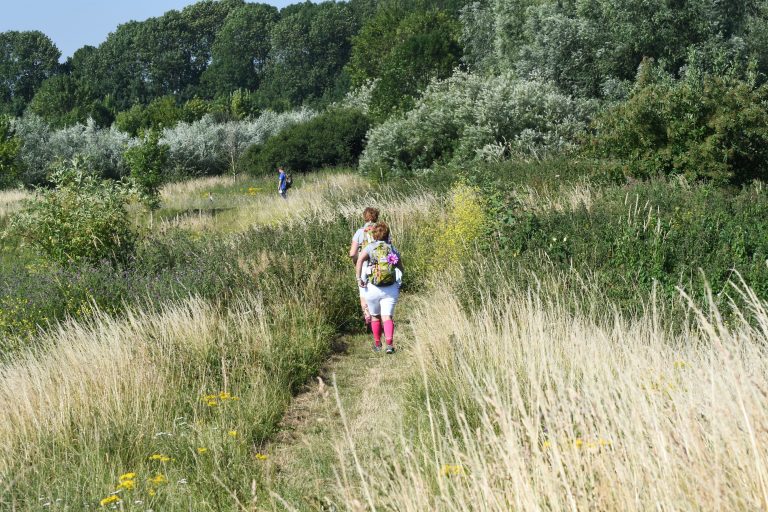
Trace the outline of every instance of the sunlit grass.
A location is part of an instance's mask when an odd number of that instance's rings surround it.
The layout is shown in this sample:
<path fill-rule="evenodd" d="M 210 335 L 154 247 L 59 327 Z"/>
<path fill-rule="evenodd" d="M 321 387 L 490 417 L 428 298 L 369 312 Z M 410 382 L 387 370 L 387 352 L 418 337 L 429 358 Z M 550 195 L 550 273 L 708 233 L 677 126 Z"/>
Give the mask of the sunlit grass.
<path fill-rule="evenodd" d="M 693 328 L 674 331 L 665 328 L 662 315 L 649 303 L 644 316 L 633 319 L 619 317 L 607 304 L 583 305 L 576 309 L 594 314 L 574 313 L 569 292 L 547 299 L 541 294 L 508 286 L 502 297 L 470 312 L 460 305 L 450 285 L 443 284 L 427 295 L 411 317 L 415 342 L 409 347 L 420 370 L 414 372 L 407 406 L 412 424 L 373 452 L 357 446 L 360 471 L 348 460 L 340 465 L 339 490 L 342 508 L 353 510 L 387 509 L 404 511 L 439 510 L 647 510 L 660 506 L 672 509 L 755 510 L 768 507 L 768 368 L 766 356 L 768 315 L 765 304 L 746 291 L 750 317 L 726 325 L 715 312 L 694 312 Z"/>

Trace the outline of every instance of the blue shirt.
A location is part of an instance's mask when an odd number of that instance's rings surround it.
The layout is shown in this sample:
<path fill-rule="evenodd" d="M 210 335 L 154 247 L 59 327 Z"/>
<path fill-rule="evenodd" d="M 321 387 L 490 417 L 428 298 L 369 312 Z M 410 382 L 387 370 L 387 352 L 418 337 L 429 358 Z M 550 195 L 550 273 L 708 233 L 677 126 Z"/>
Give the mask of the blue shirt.
<path fill-rule="evenodd" d="M 285 191 L 287 187 L 286 184 L 286 175 L 284 172 L 280 172 L 279 177 L 279 188 L 281 191 Z"/>

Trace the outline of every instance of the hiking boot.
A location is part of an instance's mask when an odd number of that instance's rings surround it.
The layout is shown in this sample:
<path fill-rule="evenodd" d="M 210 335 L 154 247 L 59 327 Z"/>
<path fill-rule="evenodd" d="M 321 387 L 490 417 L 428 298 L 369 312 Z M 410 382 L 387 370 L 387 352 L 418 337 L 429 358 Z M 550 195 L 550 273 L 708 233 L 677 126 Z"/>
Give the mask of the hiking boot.
<path fill-rule="evenodd" d="M 385 349 L 386 354 L 393 354 L 395 351 L 395 349 L 393 345 L 387 345 L 386 350 Z"/>
<path fill-rule="evenodd" d="M 380 345 L 375 345 L 374 343 L 373 347 L 372 347 L 374 352 L 381 352 L 382 348 Z"/>

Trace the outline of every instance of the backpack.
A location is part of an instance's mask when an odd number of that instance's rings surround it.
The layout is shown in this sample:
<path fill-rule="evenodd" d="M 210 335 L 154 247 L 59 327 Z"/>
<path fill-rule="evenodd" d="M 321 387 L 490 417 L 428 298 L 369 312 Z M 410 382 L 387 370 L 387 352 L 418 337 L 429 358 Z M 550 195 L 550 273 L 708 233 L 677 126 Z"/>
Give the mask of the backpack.
<path fill-rule="evenodd" d="M 286 190 L 291 188 L 292 186 L 292 177 L 289 173 L 287 176 L 286 174 L 285 185 Z"/>
<path fill-rule="evenodd" d="M 397 261 L 396 256 L 391 245 L 380 241 L 373 248 L 370 252 L 370 257 L 371 273 L 369 279 L 370 283 L 377 286 L 387 286 L 396 283 L 396 268 L 393 260 Z"/>

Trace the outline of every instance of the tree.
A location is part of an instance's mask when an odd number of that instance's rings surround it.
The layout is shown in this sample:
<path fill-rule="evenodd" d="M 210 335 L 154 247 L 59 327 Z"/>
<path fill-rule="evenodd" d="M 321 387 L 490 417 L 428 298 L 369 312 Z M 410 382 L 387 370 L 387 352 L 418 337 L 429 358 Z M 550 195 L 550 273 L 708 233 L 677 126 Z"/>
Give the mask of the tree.
<path fill-rule="evenodd" d="M 0 110 L 13 115 L 20 115 L 34 95 L 37 89 L 44 80 L 52 75 L 58 70 L 60 53 L 52 41 L 44 33 L 37 31 L 18 32 L 14 31 L 0 32 Z"/>
<path fill-rule="evenodd" d="M 279 18 L 278 10 L 274 7 L 264 4 L 246 4 L 230 12 L 217 36 L 211 51 L 212 62 L 201 79 L 212 95 L 224 95 L 241 88 L 255 90 L 259 87 L 270 50 L 270 31 Z"/>
<path fill-rule="evenodd" d="M 417 95 L 433 78 L 442 79 L 451 75 L 455 68 L 459 66 L 462 52 L 459 40 L 460 27 L 456 21 L 439 9 L 425 12 L 413 13 L 401 21 L 395 34 L 394 43 L 389 53 L 382 60 L 381 78 L 373 92 L 370 109 L 374 118 L 385 119 L 394 111 L 404 111 L 412 106 Z"/>
<path fill-rule="evenodd" d="M 339 92 L 337 86 L 342 71 L 349 57 L 351 45 L 350 39 L 357 29 L 353 13 L 348 4 L 328 2 L 317 4 L 307 2 L 291 6 L 282 12 L 282 17 L 272 29 L 270 57 L 263 87 L 269 102 L 283 106 L 298 105 L 306 101 L 318 101 L 329 95 L 328 91 L 335 91 L 340 98 L 345 91 Z"/>
<path fill-rule="evenodd" d="M 19 156 L 21 141 L 15 134 L 12 126 L 11 119 L 7 116 L 0 116 L 0 187 L 12 186 L 20 181 L 19 170 L 20 163 Z"/>
<path fill-rule="evenodd" d="M 68 74 L 63 74 L 50 77 L 42 83 L 29 105 L 29 110 L 43 118 L 53 127 L 63 127 L 80 121 L 78 98 L 78 84 L 75 78 Z"/>

